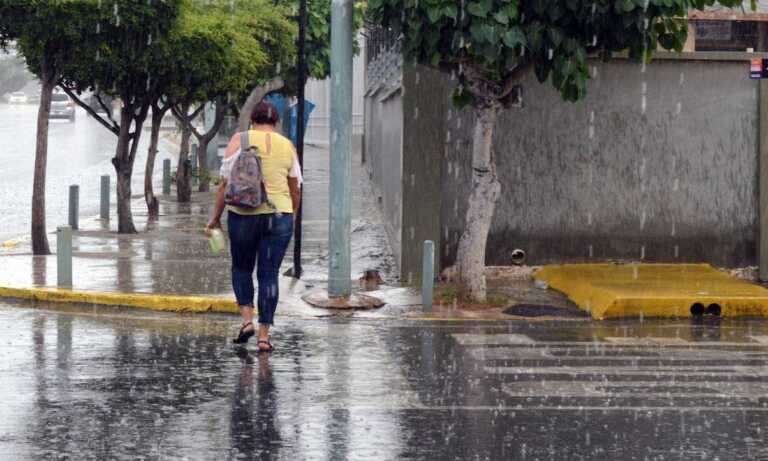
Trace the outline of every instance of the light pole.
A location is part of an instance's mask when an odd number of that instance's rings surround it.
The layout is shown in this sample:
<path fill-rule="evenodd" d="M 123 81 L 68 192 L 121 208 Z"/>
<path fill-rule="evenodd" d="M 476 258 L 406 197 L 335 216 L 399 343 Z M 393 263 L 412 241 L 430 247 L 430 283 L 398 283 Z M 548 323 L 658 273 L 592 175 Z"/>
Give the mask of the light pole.
<path fill-rule="evenodd" d="M 330 160 L 329 271 L 328 297 L 349 297 L 351 293 L 351 247 L 350 243 L 351 225 L 351 150 L 353 59 L 353 7 L 352 0 L 331 0 L 331 87 Z"/>
<path fill-rule="evenodd" d="M 305 102 L 305 90 L 307 69 L 306 68 L 306 50 L 305 50 L 307 19 L 307 0 L 300 0 L 299 11 L 299 25 L 297 45 L 298 50 L 297 67 L 298 80 L 297 87 L 297 97 L 298 101 L 297 116 L 296 146 L 298 159 L 303 173 L 303 166 L 304 136 L 305 128 L 304 124 Z M 294 233 L 294 258 L 293 277 L 300 278 L 303 271 L 301 263 L 302 229 L 303 205 L 300 204 L 299 208 L 295 211 L 296 215 Z M 303 202 L 303 192 L 300 192 L 302 200 Z"/>
<path fill-rule="evenodd" d="M 335 309 L 363 309 L 380 307 L 385 304 L 382 300 L 362 293 L 352 293 L 351 272 L 351 189 L 352 161 L 351 153 L 352 137 L 353 53 L 353 0 L 331 0 L 331 91 L 330 154 L 329 254 L 329 279 L 327 292 L 316 292 L 305 295 L 301 299 L 316 307 Z"/>

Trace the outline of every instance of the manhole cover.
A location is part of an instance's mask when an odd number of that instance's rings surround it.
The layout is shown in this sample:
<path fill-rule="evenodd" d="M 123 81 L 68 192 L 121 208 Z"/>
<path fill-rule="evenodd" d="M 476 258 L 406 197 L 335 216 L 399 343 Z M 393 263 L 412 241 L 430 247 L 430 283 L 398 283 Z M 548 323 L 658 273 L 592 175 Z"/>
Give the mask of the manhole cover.
<path fill-rule="evenodd" d="M 517 304 L 503 311 L 506 314 L 516 316 L 535 317 L 544 316 L 567 317 L 588 317 L 587 313 L 582 310 L 559 307 L 548 305 L 526 304 Z"/>

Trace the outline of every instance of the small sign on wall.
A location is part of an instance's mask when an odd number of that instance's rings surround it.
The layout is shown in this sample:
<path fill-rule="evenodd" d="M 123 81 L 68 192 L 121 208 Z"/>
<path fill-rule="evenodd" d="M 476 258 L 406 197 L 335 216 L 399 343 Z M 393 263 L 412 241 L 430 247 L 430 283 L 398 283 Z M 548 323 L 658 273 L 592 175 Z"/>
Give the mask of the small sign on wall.
<path fill-rule="evenodd" d="M 751 59 L 750 70 L 750 79 L 761 79 L 768 78 L 768 59 L 762 58 Z"/>

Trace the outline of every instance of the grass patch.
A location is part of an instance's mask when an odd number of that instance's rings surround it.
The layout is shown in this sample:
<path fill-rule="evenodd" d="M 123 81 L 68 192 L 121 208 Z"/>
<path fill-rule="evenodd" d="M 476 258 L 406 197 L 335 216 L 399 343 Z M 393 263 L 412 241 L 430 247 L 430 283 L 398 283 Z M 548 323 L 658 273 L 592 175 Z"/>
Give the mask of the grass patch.
<path fill-rule="evenodd" d="M 433 300 L 435 304 L 443 306 L 453 306 L 466 309 L 483 309 L 507 307 L 512 304 L 511 298 L 501 293 L 488 292 L 484 303 L 479 303 L 471 300 L 463 294 L 459 286 L 452 283 L 441 283 L 436 285 L 434 289 Z"/>

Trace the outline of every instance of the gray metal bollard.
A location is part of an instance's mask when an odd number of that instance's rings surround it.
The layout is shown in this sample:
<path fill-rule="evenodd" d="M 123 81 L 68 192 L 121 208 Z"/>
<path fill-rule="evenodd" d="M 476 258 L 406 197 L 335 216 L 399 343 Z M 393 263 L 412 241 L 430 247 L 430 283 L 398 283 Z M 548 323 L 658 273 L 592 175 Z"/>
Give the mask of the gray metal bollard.
<path fill-rule="evenodd" d="M 191 182 L 192 186 L 197 185 L 199 175 L 198 162 L 198 156 L 199 148 L 198 144 L 192 144 L 191 149 L 191 154 L 190 158 L 191 164 L 190 174 L 191 178 Z"/>
<path fill-rule="evenodd" d="M 163 162 L 163 195 L 170 195 L 171 191 L 171 160 L 166 158 Z"/>
<path fill-rule="evenodd" d="M 422 282 L 422 303 L 423 311 L 428 312 L 432 310 L 433 302 L 434 278 L 434 242 L 430 240 L 426 240 L 423 245 L 423 259 Z"/>
<path fill-rule="evenodd" d="M 110 202 L 110 175 L 103 175 L 100 179 L 100 218 L 103 220 L 109 220 Z"/>
<path fill-rule="evenodd" d="M 70 185 L 69 190 L 69 218 L 68 222 L 72 230 L 77 230 L 79 227 L 79 185 Z"/>
<path fill-rule="evenodd" d="M 72 229 L 68 226 L 59 226 L 57 230 L 57 286 L 72 288 Z"/>

